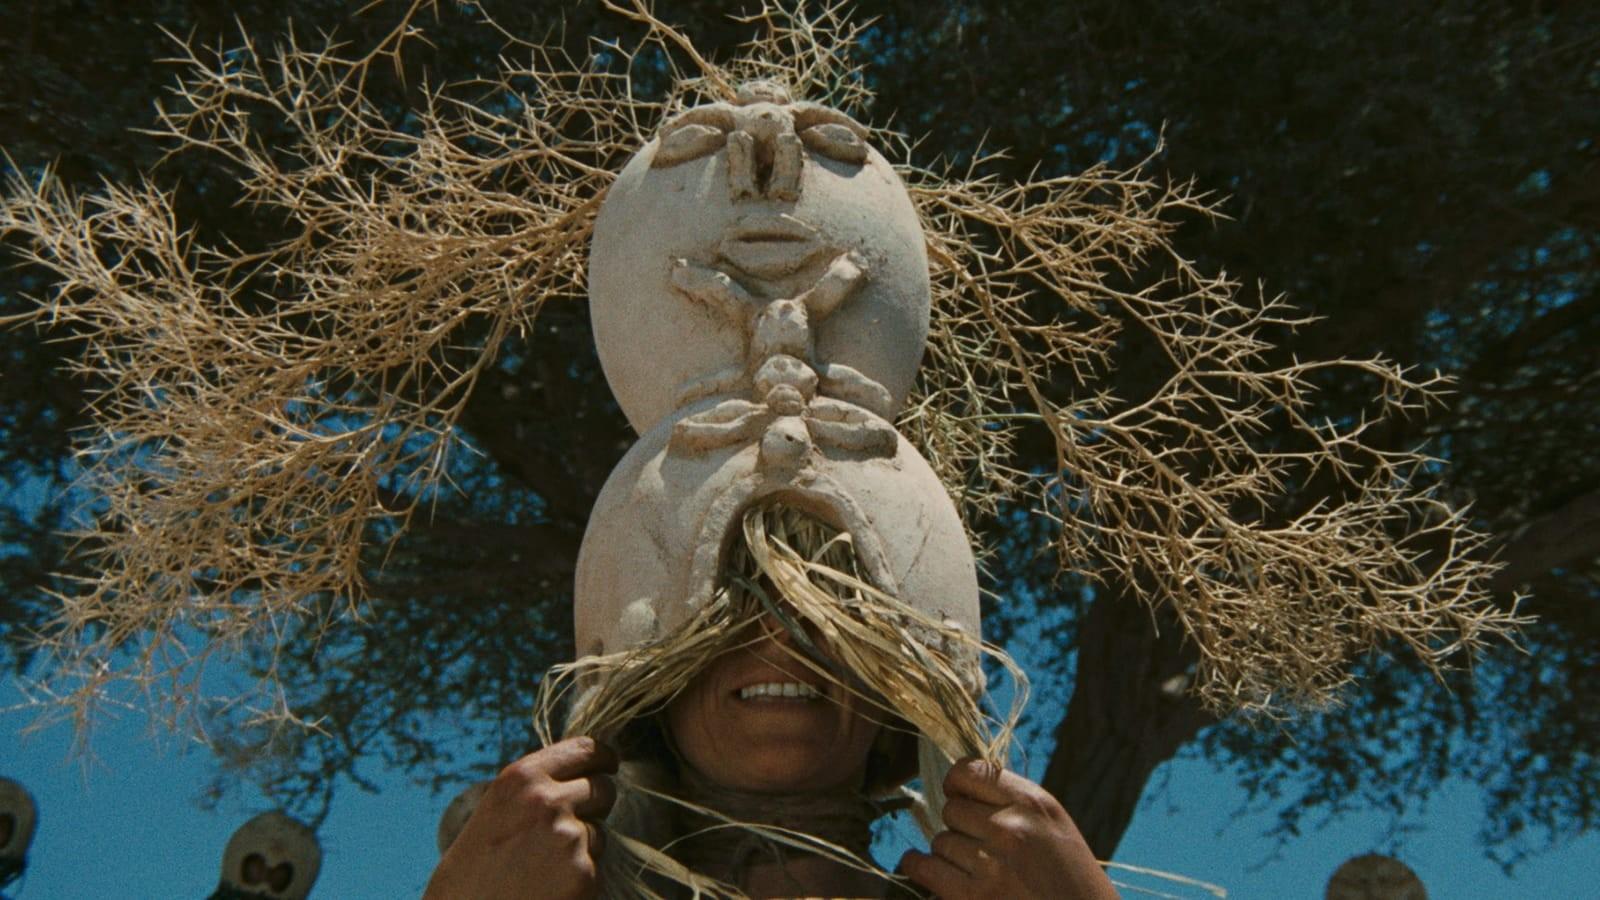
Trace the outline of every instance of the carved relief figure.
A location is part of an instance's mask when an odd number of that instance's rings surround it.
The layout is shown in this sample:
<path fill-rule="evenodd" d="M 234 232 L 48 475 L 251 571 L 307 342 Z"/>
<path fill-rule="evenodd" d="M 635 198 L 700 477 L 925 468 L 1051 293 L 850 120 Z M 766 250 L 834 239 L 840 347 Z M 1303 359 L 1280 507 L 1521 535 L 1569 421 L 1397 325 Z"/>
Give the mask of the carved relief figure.
<path fill-rule="evenodd" d="M 716 311 L 748 336 L 745 363 L 690 382 L 678 394 L 678 408 L 708 396 L 718 396 L 748 385 L 755 402 L 733 398 L 678 421 L 674 428 L 673 447 L 693 451 L 748 441 L 767 433 L 774 438 L 763 442 L 763 460 L 781 466 L 795 463 L 815 440 L 833 447 L 892 455 L 897 435 L 886 419 L 892 403 L 886 388 L 847 365 L 814 361 L 814 323 L 820 323 L 851 295 L 866 276 L 860 258 L 846 251 L 835 256 L 817 282 L 797 297 L 760 299 L 723 272 L 679 259 L 673 271 L 673 287 L 685 296 Z M 784 222 L 785 233 L 801 232 L 803 224 L 791 219 Z"/>

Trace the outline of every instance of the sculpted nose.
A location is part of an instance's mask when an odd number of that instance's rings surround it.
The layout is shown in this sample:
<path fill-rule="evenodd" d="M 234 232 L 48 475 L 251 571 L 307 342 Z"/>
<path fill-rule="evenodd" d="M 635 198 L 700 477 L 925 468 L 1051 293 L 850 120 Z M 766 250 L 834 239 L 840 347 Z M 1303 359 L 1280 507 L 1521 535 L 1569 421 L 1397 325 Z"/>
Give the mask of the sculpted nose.
<path fill-rule="evenodd" d="M 727 146 L 730 192 L 734 200 L 760 199 L 792 202 L 799 199 L 804 156 L 803 145 L 786 113 L 773 109 L 759 112 L 743 126 L 729 135 Z"/>

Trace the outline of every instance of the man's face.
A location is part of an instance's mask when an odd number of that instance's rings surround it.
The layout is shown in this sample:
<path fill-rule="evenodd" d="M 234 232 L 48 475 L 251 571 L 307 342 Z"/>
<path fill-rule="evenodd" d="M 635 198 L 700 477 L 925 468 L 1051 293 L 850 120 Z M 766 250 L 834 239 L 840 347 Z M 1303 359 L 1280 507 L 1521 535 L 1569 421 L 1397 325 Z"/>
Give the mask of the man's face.
<path fill-rule="evenodd" d="M 752 637 L 758 638 L 718 657 L 669 706 L 667 715 L 674 742 L 686 762 L 707 779 L 726 788 L 758 793 L 802 793 L 863 784 L 868 756 L 881 726 L 862 714 L 863 702 L 813 670 L 795 652 L 788 634 L 769 617 L 763 617 Z"/>

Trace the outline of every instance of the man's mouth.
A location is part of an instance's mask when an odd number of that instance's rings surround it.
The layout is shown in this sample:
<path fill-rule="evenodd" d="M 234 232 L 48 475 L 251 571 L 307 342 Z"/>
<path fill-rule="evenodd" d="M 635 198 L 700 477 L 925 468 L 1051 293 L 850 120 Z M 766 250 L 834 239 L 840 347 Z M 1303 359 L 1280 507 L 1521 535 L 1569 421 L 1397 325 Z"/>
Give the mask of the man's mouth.
<path fill-rule="evenodd" d="M 822 695 L 820 690 L 813 685 L 797 682 L 765 682 L 746 686 L 738 690 L 737 695 L 740 700 L 759 699 L 792 700 L 813 700 L 820 699 Z"/>

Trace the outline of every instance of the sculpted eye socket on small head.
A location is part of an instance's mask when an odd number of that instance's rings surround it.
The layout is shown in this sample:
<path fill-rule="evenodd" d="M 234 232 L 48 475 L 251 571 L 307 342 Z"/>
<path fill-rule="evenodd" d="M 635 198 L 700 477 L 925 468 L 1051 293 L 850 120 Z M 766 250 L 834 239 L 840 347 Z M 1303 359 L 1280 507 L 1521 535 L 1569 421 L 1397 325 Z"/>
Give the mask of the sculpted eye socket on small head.
<path fill-rule="evenodd" d="M 728 131 L 714 126 L 690 122 L 686 122 L 664 130 L 653 162 L 654 167 L 666 167 L 673 166 L 712 154 L 725 147 Z"/>
<path fill-rule="evenodd" d="M 245 857 L 241 864 L 240 879 L 243 884 L 251 886 L 266 882 L 269 876 L 269 869 L 263 856 L 257 853 L 251 853 Z"/>
<path fill-rule="evenodd" d="M 267 879 L 272 890 L 280 893 L 288 889 L 293 881 L 294 875 L 294 869 L 292 864 L 286 861 L 272 868 Z"/>
<path fill-rule="evenodd" d="M 862 138 L 849 129 L 841 125 L 830 123 L 825 123 L 801 130 L 799 136 L 807 148 L 820 155 L 837 161 L 855 165 L 863 164 L 867 157 L 867 145 Z"/>

